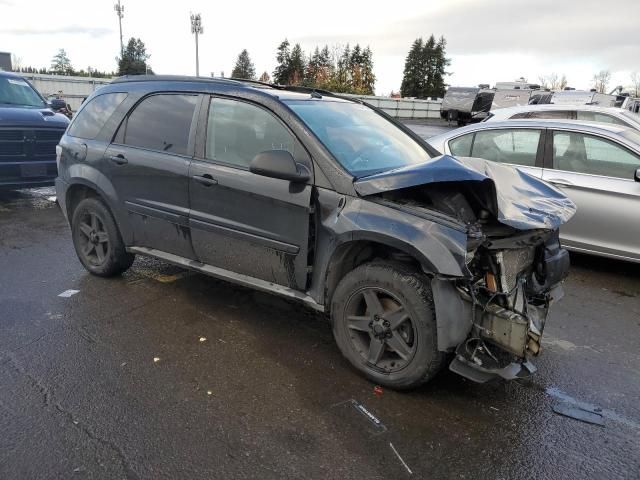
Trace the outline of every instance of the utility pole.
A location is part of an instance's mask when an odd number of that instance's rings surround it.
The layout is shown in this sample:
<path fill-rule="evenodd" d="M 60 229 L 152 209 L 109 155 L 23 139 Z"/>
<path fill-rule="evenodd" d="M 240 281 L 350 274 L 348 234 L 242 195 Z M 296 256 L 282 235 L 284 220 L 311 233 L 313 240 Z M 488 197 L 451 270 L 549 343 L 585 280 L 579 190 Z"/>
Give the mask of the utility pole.
<path fill-rule="evenodd" d="M 196 60 L 196 76 L 199 76 L 199 63 L 198 40 L 198 35 L 203 33 L 202 23 L 200 14 L 193 14 L 193 12 L 190 16 L 191 20 L 191 33 L 195 34 Z"/>
<path fill-rule="evenodd" d="M 118 3 L 114 5 L 114 9 L 116 12 L 119 19 L 119 26 L 120 40 L 121 54 L 121 58 L 122 58 L 124 50 L 123 40 L 122 29 L 122 19 L 124 15 L 124 5 L 121 5 L 121 4 L 120 0 L 118 0 Z"/>

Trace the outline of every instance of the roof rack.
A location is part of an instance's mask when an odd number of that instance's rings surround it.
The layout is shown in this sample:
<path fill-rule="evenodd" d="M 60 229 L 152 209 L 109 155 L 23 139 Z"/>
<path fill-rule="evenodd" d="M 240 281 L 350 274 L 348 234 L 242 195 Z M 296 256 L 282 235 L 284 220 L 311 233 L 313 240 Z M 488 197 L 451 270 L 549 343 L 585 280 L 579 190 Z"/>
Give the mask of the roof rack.
<path fill-rule="evenodd" d="M 138 82 L 161 81 L 176 81 L 191 82 L 214 83 L 239 84 L 239 80 L 215 77 L 199 77 L 175 75 L 126 75 L 115 78 L 111 83 Z"/>

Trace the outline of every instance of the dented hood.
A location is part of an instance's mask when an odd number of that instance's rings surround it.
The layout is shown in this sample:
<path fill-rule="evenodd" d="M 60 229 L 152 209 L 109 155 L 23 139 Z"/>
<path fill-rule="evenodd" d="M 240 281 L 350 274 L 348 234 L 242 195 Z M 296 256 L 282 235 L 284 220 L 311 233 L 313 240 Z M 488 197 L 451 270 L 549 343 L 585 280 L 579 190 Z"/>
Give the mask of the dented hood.
<path fill-rule="evenodd" d="M 422 163 L 395 169 L 359 179 L 354 182 L 354 188 L 359 195 L 366 196 L 390 191 L 442 182 L 491 182 L 498 211 L 494 212 L 501 223 L 521 230 L 536 229 L 555 229 L 570 219 L 576 211 L 575 204 L 557 189 L 545 182 L 513 167 L 477 158 L 459 157 L 444 155 Z"/>

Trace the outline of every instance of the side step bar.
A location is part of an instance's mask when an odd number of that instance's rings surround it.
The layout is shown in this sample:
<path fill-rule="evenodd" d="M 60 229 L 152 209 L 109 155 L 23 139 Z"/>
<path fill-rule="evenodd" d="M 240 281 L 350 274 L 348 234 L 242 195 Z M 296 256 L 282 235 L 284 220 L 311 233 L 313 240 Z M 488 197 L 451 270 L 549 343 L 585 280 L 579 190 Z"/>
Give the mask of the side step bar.
<path fill-rule="evenodd" d="M 280 285 L 246 275 L 233 272 L 179 256 L 151 248 L 145 247 L 128 247 L 127 251 L 133 253 L 151 256 L 182 267 L 200 272 L 213 277 L 247 287 L 265 292 L 279 295 L 291 299 L 299 301 L 320 312 L 325 312 L 324 306 L 318 303 L 310 296 L 302 292 Z"/>

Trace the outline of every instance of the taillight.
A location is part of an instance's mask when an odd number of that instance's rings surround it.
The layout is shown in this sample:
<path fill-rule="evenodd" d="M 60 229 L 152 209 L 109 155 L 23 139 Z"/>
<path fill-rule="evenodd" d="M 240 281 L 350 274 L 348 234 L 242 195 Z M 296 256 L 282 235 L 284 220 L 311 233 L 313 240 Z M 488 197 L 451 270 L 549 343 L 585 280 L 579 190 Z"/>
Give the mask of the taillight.
<path fill-rule="evenodd" d="M 62 151 L 62 147 L 61 149 L 60 145 L 56 145 L 56 161 L 58 171 L 60 168 L 60 162 Z"/>

